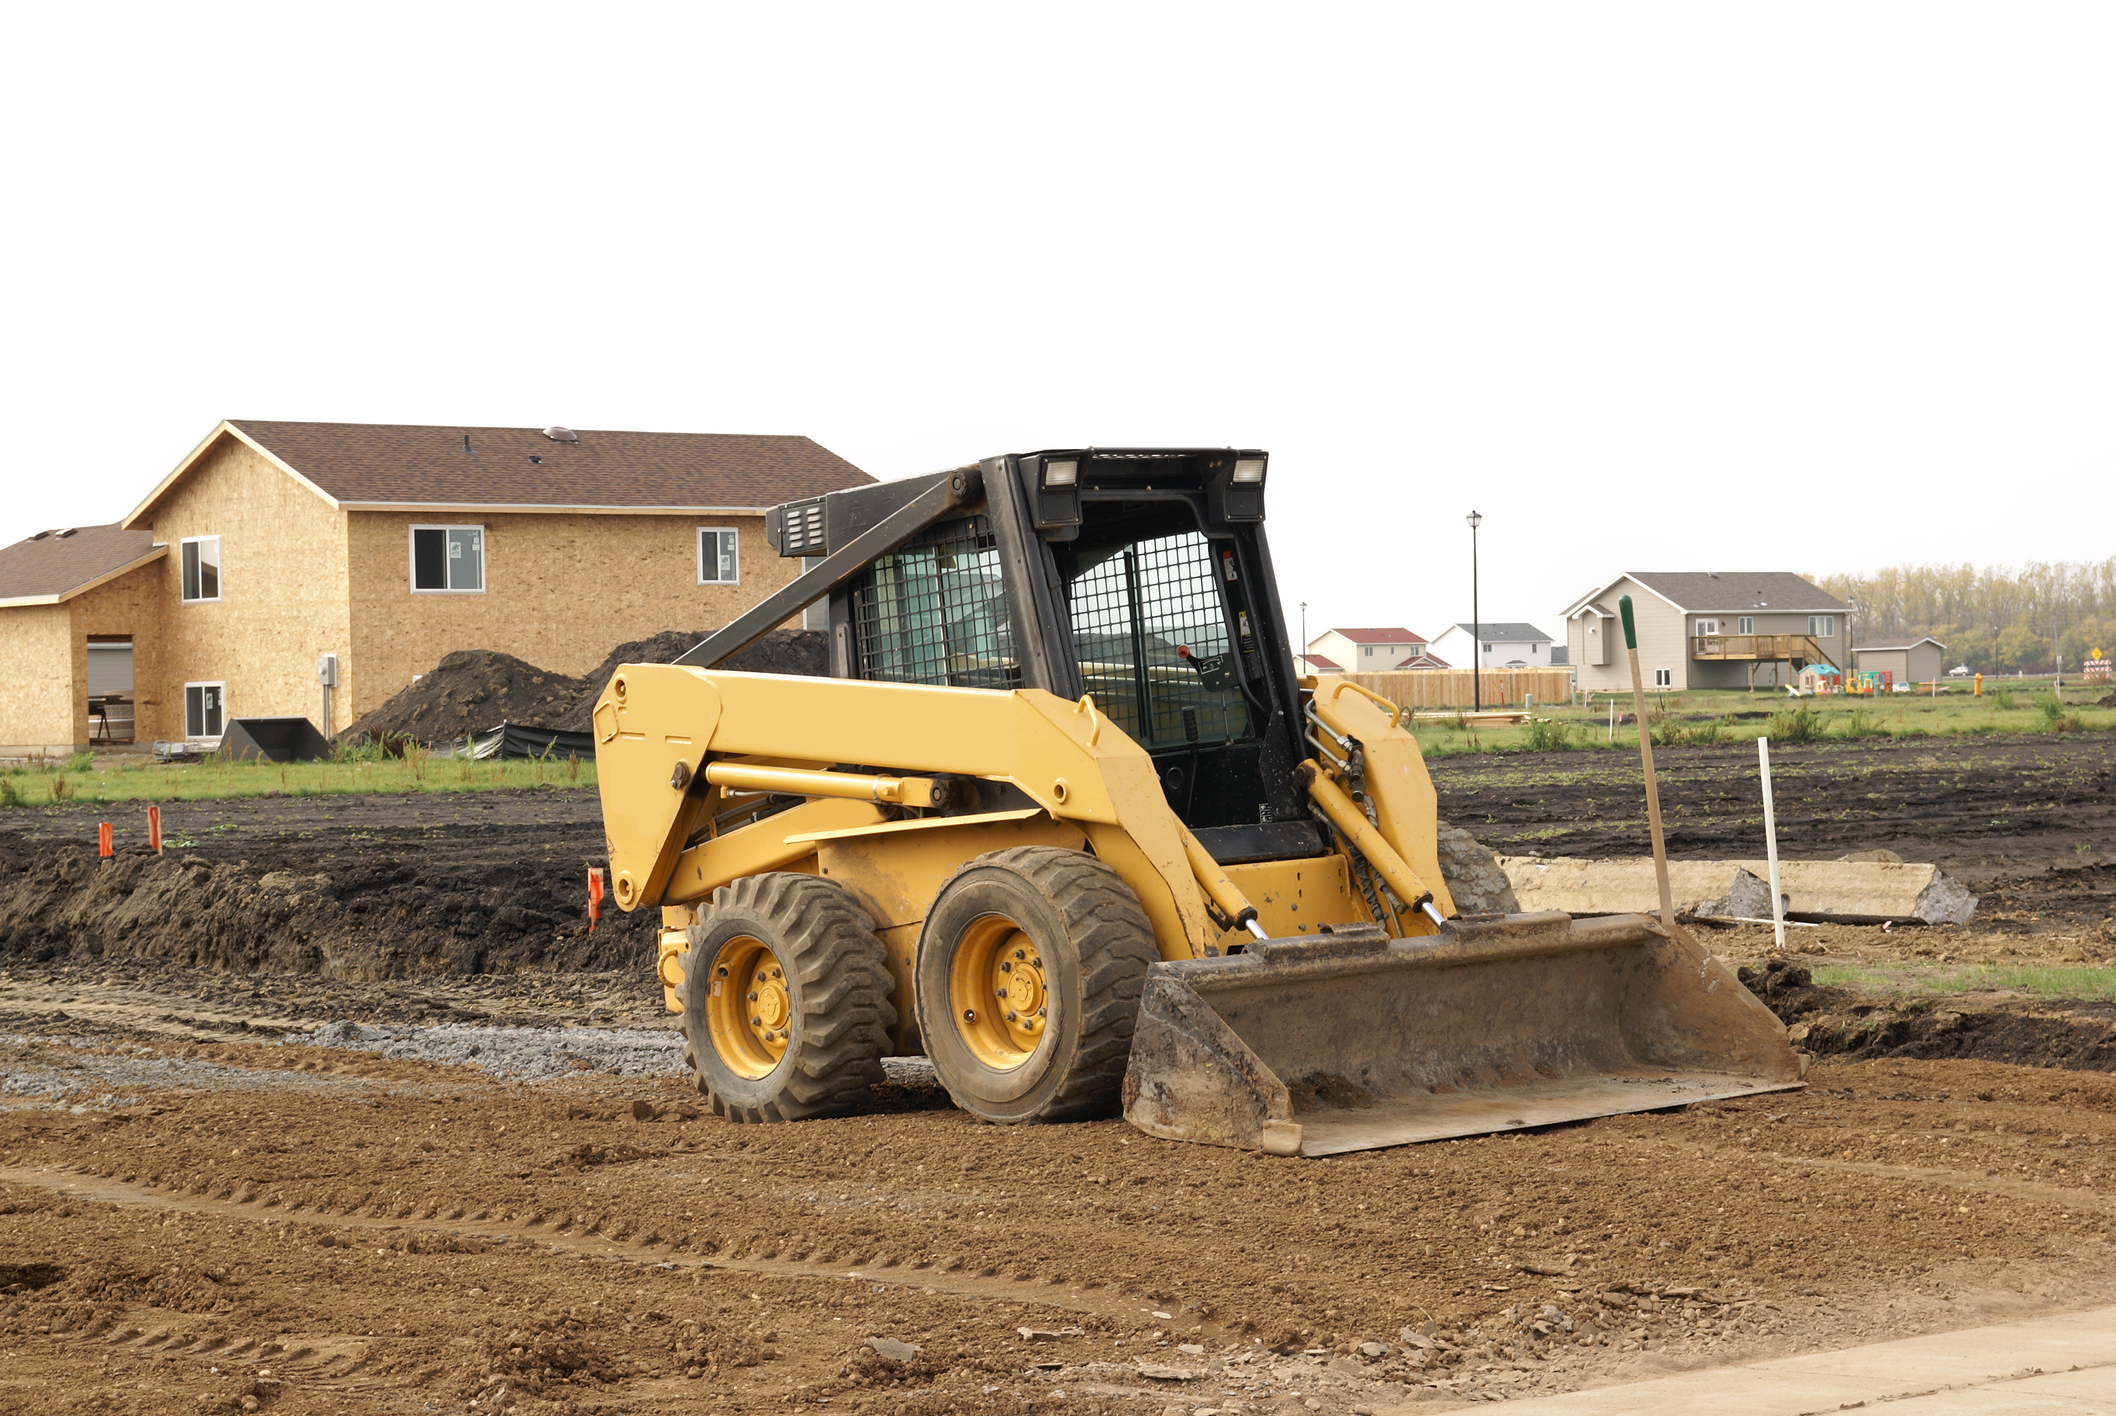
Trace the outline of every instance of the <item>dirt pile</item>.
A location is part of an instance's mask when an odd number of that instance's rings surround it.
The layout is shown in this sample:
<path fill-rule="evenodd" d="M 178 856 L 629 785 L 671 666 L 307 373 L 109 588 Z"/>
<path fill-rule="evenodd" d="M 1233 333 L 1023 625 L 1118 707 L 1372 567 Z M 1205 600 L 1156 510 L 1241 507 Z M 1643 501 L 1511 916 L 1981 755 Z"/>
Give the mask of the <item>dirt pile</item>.
<path fill-rule="evenodd" d="M 585 871 L 559 870 L 539 853 L 488 862 L 470 879 L 422 860 L 307 856 L 301 863 L 215 860 L 199 854 L 156 855 L 138 846 L 121 851 L 106 865 L 82 846 L 35 847 L 12 833 L 1 833 L 0 958 L 38 962 L 129 958 L 160 959 L 209 970 L 377 980 L 416 976 L 502 973 L 531 968 L 576 970 L 642 967 L 651 959 L 657 919 L 649 912 L 610 914 L 591 935 L 585 916 Z"/>
<path fill-rule="evenodd" d="M 586 691 L 563 713 L 548 723 L 537 724 L 569 731 L 589 731 L 594 701 L 620 665 L 628 663 L 668 663 L 706 639 L 705 632 L 666 631 L 651 638 L 618 645 L 599 666 L 581 679 Z M 821 676 L 828 675 L 828 636 L 820 630 L 775 630 L 728 661 L 723 667 L 742 672 Z"/>
<path fill-rule="evenodd" d="M 465 736 L 505 721 L 543 727 L 568 710 L 586 690 L 586 681 L 543 670 L 510 655 L 488 650 L 462 650 L 445 655 L 433 669 L 340 733 L 341 740 L 359 741 L 406 734 L 426 743 Z"/>
<path fill-rule="evenodd" d="M 650 638 L 619 644 L 597 668 L 578 678 L 539 668 L 503 652 L 463 649 L 444 656 L 432 670 L 345 729 L 339 740 L 360 743 L 391 735 L 407 735 L 429 744 L 483 731 L 504 721 L 526 726 L 587 732 L 595 699 L 620 663 L 667 663 L 704 640 L 708 632 L 665 631 Z M 726 667 L 747 672 L 824 675 L 828 672 L 827 637 L 822 631 L 780 630 L 735 656 Z"/>
<path fill-rule="evenodd" d="M 1787 959 L 1773 958 L 1756 969 L 1741 967 L 1737 975 L 1786 1025 L 1793 1044 L 1814 1055 L 1840 1061 L 1867 1061 L 1884 1059 L 1973 1060 L 2103 1072 L 2116 1071 L 2116 1007 L 2105 1002 L 2010 1002 L 1986 1009 L 1963 1009 L 1962 999 L 1912 1000 L 1863 998 L 1844 989 L 1814 984 L 1810 970 Z"/>

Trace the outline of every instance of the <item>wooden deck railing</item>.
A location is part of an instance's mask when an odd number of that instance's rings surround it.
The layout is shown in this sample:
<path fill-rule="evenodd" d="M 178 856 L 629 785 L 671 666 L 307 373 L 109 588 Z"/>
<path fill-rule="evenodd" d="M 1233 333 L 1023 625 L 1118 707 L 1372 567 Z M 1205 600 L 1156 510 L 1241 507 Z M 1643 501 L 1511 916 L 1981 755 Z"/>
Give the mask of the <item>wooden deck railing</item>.
<path fill-rule="evenodd" d="M 1732 660 L 1824 662 L 1835 664 L 1834 659 L 1821 649 L 1815 636 L 1802 634 L 1698 635 L 1693 637 L 1692 657 L 1701 660 Z"/>

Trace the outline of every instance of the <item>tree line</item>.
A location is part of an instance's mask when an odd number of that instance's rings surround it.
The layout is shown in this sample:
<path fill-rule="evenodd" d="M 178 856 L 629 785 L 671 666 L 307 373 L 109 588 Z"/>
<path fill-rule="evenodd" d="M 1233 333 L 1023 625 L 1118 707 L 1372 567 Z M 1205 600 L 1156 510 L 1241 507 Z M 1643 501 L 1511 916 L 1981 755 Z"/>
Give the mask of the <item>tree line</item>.
<path fill-rule="evenodd" d="M 1947 662 L 1983 672 L 2050 672 L 2060 656 L 2069 676 L 2095 648 L 2116 659 L 2116 555 L 2099 562 L 2030 562 L 2019 568 L 1961 565 L 1903 565 L 1862 575 L 1843 573 L 1811 579 L 1823 589 L 1853 605 L 1853 645 L 1904 642 L 1929 635 L 1947 645 Z"/>

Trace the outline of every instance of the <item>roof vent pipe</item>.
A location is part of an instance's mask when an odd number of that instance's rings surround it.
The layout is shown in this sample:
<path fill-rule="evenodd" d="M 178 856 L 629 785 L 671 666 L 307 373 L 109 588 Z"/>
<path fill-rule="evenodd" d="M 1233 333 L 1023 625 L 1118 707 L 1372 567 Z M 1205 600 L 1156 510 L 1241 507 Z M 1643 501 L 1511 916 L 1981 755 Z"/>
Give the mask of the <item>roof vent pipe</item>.
<path fill-rule="evenodd" d="M 473 452 L 470 437 L 467 433 L 462 435 L 462 451 L 467 454 Z"/>
<path fill-rule="evenodd" d="M 566 427 L 554 425 L 543 430 L 543 434 L 546 438 L 556 442 L 577 443 L 579 438 L 577 433 Z"/>

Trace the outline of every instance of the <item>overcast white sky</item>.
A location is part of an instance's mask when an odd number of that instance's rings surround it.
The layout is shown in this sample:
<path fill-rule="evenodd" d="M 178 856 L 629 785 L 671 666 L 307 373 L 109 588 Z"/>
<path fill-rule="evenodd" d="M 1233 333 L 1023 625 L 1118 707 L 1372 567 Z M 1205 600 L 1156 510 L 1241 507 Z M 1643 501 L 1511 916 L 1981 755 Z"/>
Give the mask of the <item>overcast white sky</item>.
<path fill-rule="evenodd" d="M 1428 635 L 1469 614 L 1469 509 L 1481 510 L 1483 617 L 1558 627 L 1566 603 L 1622 569 L 1863 569 L 1906 560 L 2098 559 L 2110 554 L 2116 358 L 2116 11 L 2105 5 L 1172 5 L 446 6 L 23 6 L 7 8 L 1 346 L 9 453 L 0 476 L 0 539 L 120 517 L 222 417 L 807 434 L 885 479 L 1052 444 L 1245 444 L 1272 450 L 1271 531 L 1289 613 L 1306 599 L 1311 634 L 1333 624 L 1403 624 Z"/>

